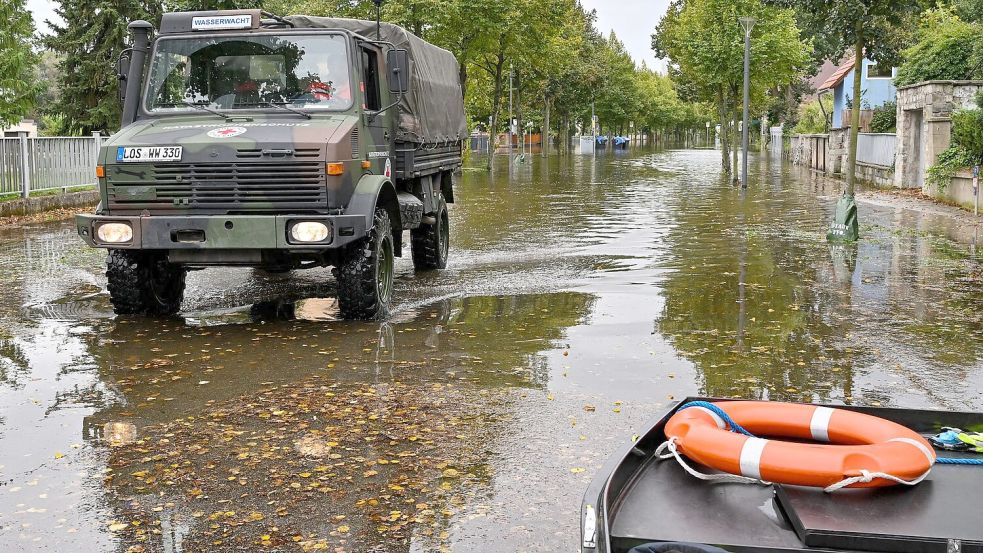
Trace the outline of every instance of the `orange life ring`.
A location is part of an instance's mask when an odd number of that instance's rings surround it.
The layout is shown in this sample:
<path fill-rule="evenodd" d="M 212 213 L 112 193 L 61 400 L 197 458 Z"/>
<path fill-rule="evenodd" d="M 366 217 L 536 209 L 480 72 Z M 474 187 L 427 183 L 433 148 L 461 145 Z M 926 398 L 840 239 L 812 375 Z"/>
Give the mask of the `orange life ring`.
<path fill-rule="evenodd" d="M 679 452 L 697 462 L 724 472 L 777 483 L 826 488 L 856 477 L 861 478 L 845 487 L 875 487 L 892 485 L 899 482 L 882 477 L 868 478 L 874 473 L 894 476 L 902 480 L 917 480 L 925 476 L 934 464 L 936 457 L 931 445 L 917 433 L 901 425 L 876 417 L 847 410 L 809 405 L 760 401 L 734 401 L 714 403 L 738 424 L 757 436 L 810 441 L 814 443 L 786 441 L 753 437 L 730 431 L 722 418 L 705 407 L 690 407 L 676 412 L 665 425 L 666 438 L 674 441 Z"/>

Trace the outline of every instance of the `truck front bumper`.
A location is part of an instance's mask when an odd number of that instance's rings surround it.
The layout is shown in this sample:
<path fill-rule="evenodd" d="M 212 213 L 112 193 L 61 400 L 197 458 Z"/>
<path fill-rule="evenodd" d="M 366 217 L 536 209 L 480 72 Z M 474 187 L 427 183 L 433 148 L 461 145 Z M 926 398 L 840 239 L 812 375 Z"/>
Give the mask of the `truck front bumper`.
<path fill-rule="evenodd" d="M 205 249 L 226 250 L 241 249 L 315 251 L 338 248 L 364 237 L 367 233 L 365 217 L 360 215 L 238 215 L 180 216 L 107 216 L 85 214 L 75 216 L 78 235 L 91 247 L 122 249 L 179 250 Z M 328 229 L 327 238 L 317 242 L 300 242 L 291 238 L 290 229 L 299 222 L 323 223 Z M 119 223 L 130 226 L 132 238 L 125 242 L 107 242 L 99 239 L 98 228 L 108 223 Z"/>

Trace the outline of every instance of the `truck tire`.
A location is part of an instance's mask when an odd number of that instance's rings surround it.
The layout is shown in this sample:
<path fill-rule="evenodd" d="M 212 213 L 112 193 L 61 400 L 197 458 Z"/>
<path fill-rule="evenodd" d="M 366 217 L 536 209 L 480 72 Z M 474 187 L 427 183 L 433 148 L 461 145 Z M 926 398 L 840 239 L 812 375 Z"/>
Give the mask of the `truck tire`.
<path fill-rule="evenodd" d="M 342 318 L 360 320 L 381 319 L 388 315 L 393 290 L 394 274 L 394 242 L 391 223 L 387 210 L 376 207 L 373 227 L 365 239 L 348 247 L 343 254 L 340 264 L 334 271 L 338 284 L 338 303 Z"/>
<path fill-rule="evenodd" d="M 446 268 L 449 248 L 449 221 L 446 203 L 442 194 L 438 195 L 437 209 L 434 215 L 436 222 L 432 224 L 423 223 L 416 229 L 411 230 L 412 248 L 412 256 L 414 264 L 414 268 L 418 271 L 441 269 Z"/>
<path fill-rule="evenodd" d="M 131 315 L 169 316 L 179 312 L 185 289 L 186 270 L 178 266 L 168 263 L 163 255 L 122 250 L 110 250 L 107 259 L 107 268 L 106 273 L 111 302 L 116 314 Z"/>

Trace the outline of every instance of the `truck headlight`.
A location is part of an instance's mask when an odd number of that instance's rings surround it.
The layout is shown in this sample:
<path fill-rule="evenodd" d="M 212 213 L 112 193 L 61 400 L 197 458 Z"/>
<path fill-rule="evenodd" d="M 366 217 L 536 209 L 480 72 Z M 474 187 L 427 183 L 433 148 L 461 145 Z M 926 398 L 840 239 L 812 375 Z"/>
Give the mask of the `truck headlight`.
<path fill-rule="evenodd" d="M 129 223 L 119 222 L 107 222 L 99 224 L 96 229 L 97 238 L 104 243 L 110 243 L 117 244 L 130 242 L 133 238 L 133 231 Z"/>
<path fill-rule="evenodd" d="M 292 239 L 297 242 L 312 243 L 325 241 L 329 235 L 329 228 L 325 223 L 312 221 L 295 222 L 290 229 L 290 234 Z"/>

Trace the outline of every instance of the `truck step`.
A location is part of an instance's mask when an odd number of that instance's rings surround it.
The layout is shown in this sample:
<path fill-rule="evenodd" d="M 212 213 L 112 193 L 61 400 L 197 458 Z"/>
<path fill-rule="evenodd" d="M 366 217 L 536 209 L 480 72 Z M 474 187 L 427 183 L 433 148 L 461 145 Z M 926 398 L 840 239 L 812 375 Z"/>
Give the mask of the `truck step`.
<path fill-rule="evenodd" d="M 397 195 L 403 229 L 414 229 L 420 226 L 423 216 L 423 202 L 418 198 L 412 194 L 407 192 L 399 192 Z"/>

